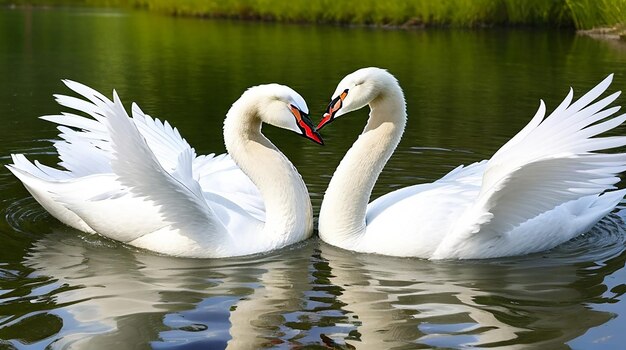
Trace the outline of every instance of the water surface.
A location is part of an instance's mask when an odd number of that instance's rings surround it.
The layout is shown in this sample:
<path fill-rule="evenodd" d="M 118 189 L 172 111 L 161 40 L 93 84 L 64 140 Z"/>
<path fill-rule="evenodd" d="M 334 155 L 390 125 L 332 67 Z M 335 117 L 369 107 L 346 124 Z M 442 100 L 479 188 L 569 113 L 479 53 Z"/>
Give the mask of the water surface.
<path fill-rule="evenodd" d="M 437 262 L 358 254 L 340 250 L 313 239 L 269 254 L 221 260 L 184 259 L 161 256 L 68 228 L 51 218 L 5 169 L 0 170 L 0 348 L 156 349 L 329 347 L 366 349 L 463 348 L 620 348 L 624 343 L 626 277 L 623 215 L 612 214 L 589 233 L 548 252 L 515 258 L 464 262 Z M 50 95 L 69 92 L 59 80 L 67 78 L 83 82 L 109 95 L 114 87 L 128 107 L 135 100 L 146 113 L 171 121 L 200 153 L 224 152 L 221 127 L 227 109 L 247 87 L 272 81 L 290 85 L 306 98 L 314 120 L 319 117 L 338 81 L 346 74 L 365 66 L 383 66 L 397 76 L 407 96 L 409 120 L 405 136 L 374 189 L 374 198 L 402 186 L 435 180 L 462 162 L 466 164 L 489 157 L 533 116 L 542 97 L 551 111 L 573 85 L 578 96 L 614 71 L 614 90 L 626 87 L 626 46 L 573 35 L 568 32 L 536 30 L 446 30 L 408 31 L 185 19 L 109 10 L 55 9 L 1 9 L 0 14 L 0 141 L 0 163 L 10 163 L 9 153 L 22 153 L 51 165 L 58 161 L 49 141 L 57 135 L 54 126 L 35 117 L 62 111 Z M 267 127 L 263 130 L 292 160 L 308 185 L 316 213 L 333 170 L 365 123 L 367 111 L 359 111 L 324 130 L 325 148 L 283 130 Z"/>

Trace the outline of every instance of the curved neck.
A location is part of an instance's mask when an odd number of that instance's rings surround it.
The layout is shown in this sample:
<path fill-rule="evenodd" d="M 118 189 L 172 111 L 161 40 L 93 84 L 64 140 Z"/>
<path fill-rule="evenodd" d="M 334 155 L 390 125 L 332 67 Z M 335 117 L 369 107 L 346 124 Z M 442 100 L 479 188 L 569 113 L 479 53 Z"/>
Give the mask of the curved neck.
<path fill-rule="evenodd" d="M 224 137 L 226 149 L 235 162 L 257 187 L 261 193 L 264 201 L 266 218 L 262 234 L 254 233 L 249 237 L 258 238 L 257 248 L 259 244 L 267 245 L 267 250 L 299 241 L 308 237 L 312 232 L 312 207 L 307 189 L 300 175 L 292 164 L 261 132 L 261 122 L 253 101 L 239 100 L 233 106 L 227 114 L 224 124 Z"/>
<path fill-rule="evenodd" d="M 396 83 L 389 88 L 383 91 L 369 104 L 371 112 L 365 129 L 341 161 L 332 178 L 327 189 L 321 206 L 319 220 L 319 233 L 321 238 L 328 243 L 341 247 L 348 247 L 354 245 L 366 229 L 366 210 L 372 190 L 384 166 L 397 146 L 403 133 L 406 121 L 405 101 L 402 91 Z"/>

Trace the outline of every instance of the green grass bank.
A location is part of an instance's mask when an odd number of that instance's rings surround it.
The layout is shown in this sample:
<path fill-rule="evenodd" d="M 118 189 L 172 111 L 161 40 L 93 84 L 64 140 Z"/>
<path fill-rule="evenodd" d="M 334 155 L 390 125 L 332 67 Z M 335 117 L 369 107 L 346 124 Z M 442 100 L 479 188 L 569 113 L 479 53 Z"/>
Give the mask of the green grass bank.
<path fill-rule="evenodd" d="M 172 15 L 248 19 L 288 22 L 348 24 L 354 25 L 405 26 L 444 26 L 465 27 L 509 25 L 532 26 L 562 26 L 583 29 L 612 26 L 626 23 L 626 0 L 386 0 L 292 0 L 288 1 L 270 0 L 60 0 L 0 0 L 0 3 L 22 5 L 56 5 L 129 6 Z"/>

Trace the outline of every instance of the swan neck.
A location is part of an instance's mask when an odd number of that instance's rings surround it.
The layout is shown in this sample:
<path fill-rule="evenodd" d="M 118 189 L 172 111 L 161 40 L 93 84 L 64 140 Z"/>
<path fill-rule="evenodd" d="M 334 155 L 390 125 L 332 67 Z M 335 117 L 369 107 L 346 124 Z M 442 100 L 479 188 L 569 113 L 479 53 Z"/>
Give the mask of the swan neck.
<path fill-rule="evenodd" d="M 390 87 L 384 90 L 369 103 L 371 111 L 365 129 L 345 155 L 335 172 L 330 182 L 322 203 L 319 220 L 319 232 L 322 239 L 331 244 L 346 248 L 354 247 L 366 230 L 366 211 L 372 190 L 384 166 L 397 146 L 403 133 L 406 121 L 405 101 L 402 91 L 397 83 L 393 83 Z"/>
<path fill-rule="evenodd" d="M 312 233 L 312 208 L 307 189 L 300 175 L 284 154 L 261 133 L 262 120 L 258 115 L 254 101 L 237 101 L 228 113 L 224 125 L 224 137 L 226 149 L 234 161 L 259 189 L 263 198 L 266 216 L 262 234 L 255 235 L 269 249 L 282 246 L 305 239 Z"/>

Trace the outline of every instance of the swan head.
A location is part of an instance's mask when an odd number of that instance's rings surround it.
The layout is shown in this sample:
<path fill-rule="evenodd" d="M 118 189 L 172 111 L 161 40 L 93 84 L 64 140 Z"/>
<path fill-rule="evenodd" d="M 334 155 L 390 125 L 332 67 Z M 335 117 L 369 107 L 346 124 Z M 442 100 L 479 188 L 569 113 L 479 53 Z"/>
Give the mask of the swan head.
<path fill-rule="evenodd" d="M 294 90 L 286 86 L 278 84 L 266 84 L 253 87 L 247 90 L 245 94 L 250 96 L 256 103 L 257 114 L 262 122 L 284 129 L 290 130 L 315 142 L 322 145 L 324 144 L 322 139 L 308 115 L 309 110 L 304 99 Z"/>
<path fill-rule="evenodd" d="M 360 69 L 346 76 L 340 81 L 322 118 L 316 129 L 319 130 L 326 125 L 340 116 L 364 107 L 377 98 L 382 92 L 387 91 L 394 85 L 398 84 L 396 78 L 384 69 L 373 67 L 369 67 Z"/>

